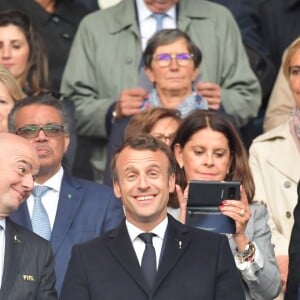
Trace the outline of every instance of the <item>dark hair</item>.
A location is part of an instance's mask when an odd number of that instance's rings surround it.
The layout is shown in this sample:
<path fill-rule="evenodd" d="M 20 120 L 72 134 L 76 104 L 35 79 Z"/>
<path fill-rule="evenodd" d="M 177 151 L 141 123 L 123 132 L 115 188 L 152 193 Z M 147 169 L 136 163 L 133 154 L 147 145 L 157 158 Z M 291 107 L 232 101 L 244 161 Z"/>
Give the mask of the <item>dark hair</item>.
<path fill-rule="evenodd" d="M 47 56 L 45 52 L 45 47 L 43 42 L 40 36 L 33 27 L 30 18 L 25 14 L 17 10 L 9 10 L 0 12 L 0 27 L 5 27 L 9 25 L 13 25 L 18 27 L 22 31 L 25 36 L 29 46 L 30 51 L 28 63 L 26 73 L 24 78 L 24 82 L 21 83 L 21 86 L 25 93 L 31 95 L 36 94 L 43 90 L 48 88 L 48 61 Z"/>
<path fill-rule="evenodd" d="M 51 95 L 46 93 L 41 93 L 41 94 L 33 96 L 27 97 L 17 102 L 10 113 L 8 117 L 8 128 L 9 132 L 14 133 L 15 133 L 17 129 L 16 126 L 16 115 L 21 108 L 32 105 L 49 106 L 55 108 L 61 115 L 63 123 L 65 130 L 66 134 L 70 132 L 70 126 L 72 118 L 69 113 L 68 111 L 60 99 L 58 99 Z"/>
<path fill-rule="evenodd" d="M 148 109 L 137 114 L 132 117 L 129 122 L 125 130 L 125 140 L 133 137 L 142 132 L 146 133 L 150 133 L 152 129 L 158 121 L 167 118 L 172 118 L 177 121 L 179 125 L 181 121 L 180 112 L 175 109 L 170 109 L 162 107 L 154 107 L 149 109 Z"/>
<path fill-rule="evenodd" d="M 243 186 L 247 195 L 248 201 L 251 202 L 254 196 L 254 192 L 255 190 L 253 178 L 249 167 L 247 154 L 245 148 L 237 130 L 233 124 L 227 116 L 221 113 L 203 110 L 195 110 L 183 120 L 172 143 L 171 148 L 173 151 L 176 144 L 183 148 L 193 135 L 199 131 L 206 128 L 210 128 L 215 131 L 221 132 L 228 140 L 231 156 L 231 164 L 229 172 L 223 180 L 234 181 L 239 181 Z M 177 180 L 179 185 L 184 189 L 187 184 L 184 171 L 178 167 Z"/>
<path fill-rule="evenodd" d="M 116 168 L 116 162 L 120 154 L 125 148 L 129 148 L 137 150 L 149 150 L 154 152 L 159 151 L 163 152 L 167 158 L 169 162 L 169 166 L 168 170 L 169 176 L 175 173 L 176 169 L 176 161 L 174 156 L 170 148 L 164 143 L 148 134 L 142 133 L 125 141 L 121 147 L 115 152 L 111 162 L 111 172 L 114 182 L 119 180 Z"/>
<path fill-rule="evenodd" d="M 143 53 L 143 59 L 145 67 L 151 69 L 151 63 L 155 52 L 158 47 L 161 46 L 170 44 L 181 39 L 183 39 L 186 41 L 188 50 L 190 54 L 193 54 L 194 68 L 199 67 L 202 59 L 202 55 L 201 51 L 197 46 L 185 32 L 178 29 L 165 29 L 160 31 L 159 31 L 152 36 L 149 40 L 147 44 L 146 48 Z"/>

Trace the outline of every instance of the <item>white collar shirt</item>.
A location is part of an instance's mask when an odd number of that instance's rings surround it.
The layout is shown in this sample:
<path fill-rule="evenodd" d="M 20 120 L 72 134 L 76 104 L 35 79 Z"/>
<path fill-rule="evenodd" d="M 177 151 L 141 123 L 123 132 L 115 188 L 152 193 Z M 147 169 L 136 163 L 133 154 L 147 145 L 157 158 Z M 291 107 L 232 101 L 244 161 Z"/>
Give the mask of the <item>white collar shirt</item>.
<path fill-rule="evenodd" d="M 152 35 L 156 32 L 156 21 L 151 15 L 154 13 L 149 10 L 144 1 L 145 0 L 136 0 L 136 3 L 138 15 L 138 19 L 140 30 L 141 40 L 143 52 L 145 50 L 147 42 Z M 175 5 L 169 9 L 166 13 L 166 16 L 163 21 L 163 29 L 172 29 L 177 27 L 176 24 L 176 5 Z"/>
<path fill-rule="evenodd" d="M 139 234 L 144 233 L 144 231 L 138 228 L 131 223 L 126 219 L 126 224 L 129 235 L 131 241 L 137 257 L 139 264 L 141 265 L 143 255 L 145 248 L 145 243 L 139 238 Z M 155 249 L 156 255 L 156 267 L 158 270 L 159 261 L 163 244 L 164 239 L 168 223 L 168 218 L 166 217 L 165 219 L 152 230 L 151 231 L 151 232 L 156 235 L 153 237 L 153 245 Z"/>
<path fill-rule="evenodd" d="M 64 172 L 63 168 L 61 167 L 59 171 L 57 173 L 44 183 L 43 182 L 42 186 L 46 186 L 50 188 L 42 197 L 42 202 L 48 215 L 51 228 L 51 232 L 52 231 L 54 224 L 55 219 L 58 205 L 60 192 L 61 188 L 62 180 Z M 34 203 L 34 197 L 32 194 L 28 197 L 27 202 L 28 209 L 30 217 L 32 219 L 32 215 Z M 35 183 L 35 185 L 39 185 L 37 184 Z"/>

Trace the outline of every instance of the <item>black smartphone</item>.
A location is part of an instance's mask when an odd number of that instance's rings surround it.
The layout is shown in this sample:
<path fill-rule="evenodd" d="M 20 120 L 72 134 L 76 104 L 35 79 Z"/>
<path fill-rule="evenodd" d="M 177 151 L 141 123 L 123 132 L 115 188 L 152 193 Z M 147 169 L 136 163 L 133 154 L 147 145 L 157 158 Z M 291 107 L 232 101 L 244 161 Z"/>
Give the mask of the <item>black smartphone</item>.
<path fill-rule="evenodd" d="M 240 182 L 230 181 L 212 181 L 192 180 L 189 184 L 189 189 L 187 207 L 210 207 L 219 206 L 223 200 L 228 199 L 236 200 L 240 200 Z"/>

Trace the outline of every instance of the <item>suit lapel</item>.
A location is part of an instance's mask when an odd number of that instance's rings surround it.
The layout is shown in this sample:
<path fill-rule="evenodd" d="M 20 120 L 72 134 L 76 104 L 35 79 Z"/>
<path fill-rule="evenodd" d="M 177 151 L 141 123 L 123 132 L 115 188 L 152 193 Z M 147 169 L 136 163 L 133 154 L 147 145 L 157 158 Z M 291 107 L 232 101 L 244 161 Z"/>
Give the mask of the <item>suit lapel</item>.
<path fill-rule="evenodd" d="M 161 258 L 156 281 L 155 282 L 153 292 L 150 291 L 144 279 L 133 247 L 124 221 L 120 228 L 113 231 L 108 237 L 108 246 L 111 252 L 128 273 L 146 293 L 149 295 L 153 294 L 160 284 L 176 264 L 179 258 L 181 257 L 188 247 L 190 243 L 190 236 L 187 234 L 189 231 L 187 227 L 180 224 L 171 217 L 170 216 L 166 234 L 166 240 L 162 249 L 163 253 Z"/>
<path fill-rule="evenodd" d="M 140 266 L 137 259 L 136 255 L 129 236 L 125 222 L 123 222 L 121 226 L 116 230 L 113 231 L 108 237 L 108 246 L 112 254 L 124 268 L 128 272 L 129 276 L 133 278 L 137 283 L 145 292 L 147 294 L 151 293 L 150 292 L 146 282 L 143 277 Z"/>
<path fill-rule="evenodd" d="M 168 225 L 165 240 L 165 244 L 162 250 L 163 251 L 158 270 L 157 278 L 154 287 L 154 293 L 155 290 L 168 274 L 172 270 L 176 264 L 179 258 L 184 254 L 186 250 L 189 246 L 191 238 L 189 234 L 187 234 L 189 231 L 188 227 L 182 225 L 176 221 L 169 215 L 168 221 Z"/>
<path fill-rule="evenodd" d="M 4 266 L 2 282 L 2 286 L 0 292 L 0 299 L 5 299 L 9 297 L 10 292 L 14 285 L 19 268 L 22 255 L 23 243 L 22 238 L 16 229 L 13 223 L 7 217 L 6 222 L 6 232 L 5 249 Z"/>
<path fill-rule="evenodd" d="M 69 176 L 65 174 L 63 177 L 57 210 L 54 225 L 51 236 L 51 242 L 53 249 L 54 254 L 55 254 L 63 241 L 70 227 L 78 209 L 80 205 L 83 200 L 83 194 L 82 189 L 78 184 L 77 187 Z"/>

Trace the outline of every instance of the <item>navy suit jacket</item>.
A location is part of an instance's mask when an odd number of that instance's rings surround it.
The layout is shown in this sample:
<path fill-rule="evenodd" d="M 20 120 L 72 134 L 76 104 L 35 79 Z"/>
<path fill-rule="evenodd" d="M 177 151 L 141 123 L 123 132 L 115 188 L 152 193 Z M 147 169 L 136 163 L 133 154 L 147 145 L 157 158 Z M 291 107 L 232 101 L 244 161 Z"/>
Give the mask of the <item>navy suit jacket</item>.
<path fill-rule="evenodd" d="M 54 259 L 51 247 L 49 242 L 13 222 L 8 218 L 6 218 L 5 245 L 4 267 L 3 271 L 2 284 L 0 291 L 0 300 L 57 300 L 57 295 L 55 285 Z"/>
<path fill-rule="evenodd" d="M 201 299 L 210 300 L 241 300 L 245 299 L 241 281 L 230 250 L 227 237 L 223 235 L 189 227 L 178 222 L 170 216 L 156 280 L 152 291 L 150 291 L 143 277 L 136 255 L 129 237 L 125 222 L 118 228 L 92 241 L 74 247 L 60 297 L 61 300 L 116 300 L 125 299 L 144 300 L 148 299 L 157 300 L 164 300 L 168 299 L 177 300 L 197 300 Z"/>
<path fill-rule="evenodd" d="M 55 257 L 56 285 L 57 291 L 60 292 L 62 284 L 67 267 L 70 258 L 73 245 L 79 243 L 84 242 L 97 237 L 119 225 L 123 219 L 124 215 L 121 201 L 115 198 L 113 190 L 109 187 L 85 180 L 69 176 L 64 174 L 62 182 L 58 205 L 54 225 L 51 236 L 51 243 Z M 24 226 L 32 231 L 31 222 L 26 202 L 23 202 L 19 208 L 11 217 L 16 223 Z"/>

